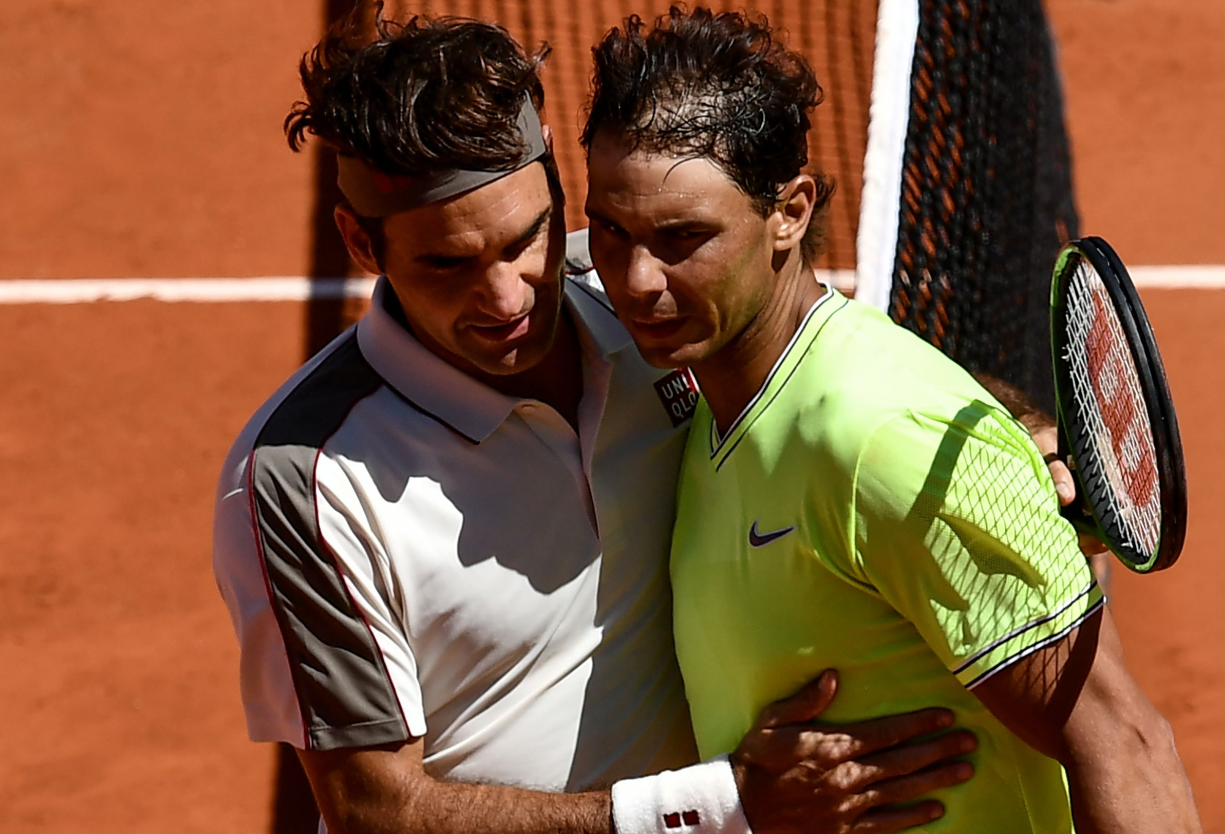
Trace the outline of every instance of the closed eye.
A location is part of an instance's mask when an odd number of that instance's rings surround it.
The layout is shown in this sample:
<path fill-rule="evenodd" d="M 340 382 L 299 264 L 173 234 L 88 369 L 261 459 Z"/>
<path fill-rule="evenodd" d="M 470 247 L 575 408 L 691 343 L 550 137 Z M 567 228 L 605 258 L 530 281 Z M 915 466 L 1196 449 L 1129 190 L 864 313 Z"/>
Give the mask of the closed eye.
<path fill-rule="evenodd" d="M 427 255 L 416 259 L 422 264 L 436 271 L 450 271 L 459 269 L 475 260 L 474 258 L 468 257 L 451 257 L 436 255 Z"/>
<path fill-rule="evenodd" d="M 626 230 L 614 222 L 601 218 L 591 218 L 591 225 L 603 233 L 618 237 L 625 237 L 627 234 Z"/>
<path fill-rule="evenodd" d="M 539 214 L 525 233 L 506 247 L 504 251 L 504 257 L 511 260 L 528 249 L 538 238 L 547 225 L 552 215 L 552 207 Z"/>
<path fill-rule="evenodd" d="M 537 228 L 532 232 L 530 236 L 518 240 L 509 245 L 504 251 L 503 256 L 506 260 L 513 260 L 530 248 L 539 238 L 543 228 Z"/>
<path fill-rule="evenodd" d="M 659 234 L 668 239 L 679 241 L 697 241 L 704 240 L 715 235 L 717 231 L 704 226 L 678 225 L 676 226 L 666 226 L 659 229 Z"/>

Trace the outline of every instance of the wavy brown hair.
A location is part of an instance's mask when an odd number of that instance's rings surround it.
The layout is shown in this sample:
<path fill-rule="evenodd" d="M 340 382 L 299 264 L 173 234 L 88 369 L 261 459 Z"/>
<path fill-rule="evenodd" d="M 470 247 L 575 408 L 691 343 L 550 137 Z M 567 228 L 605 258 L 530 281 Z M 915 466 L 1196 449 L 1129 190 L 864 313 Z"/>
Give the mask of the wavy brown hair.
<path fill-rule="evenodd" d="M 374 4 L 373 26 L 365 21 L 362 6 L 330 28 L 328 35 L 300 60 L 300 74 L 305 99 L 294 104 L 283 125 L 291 148 L 299 151 L 310 132 L 344 155 L 358 156 L 378 170 L 391 175 L 416 176 L 442 168 L 494 170 L 515 166 L 526 147 L 516 123 L 525 96 L 530 96 L 538 110 L 544 106 L 544 91 L 538 74 L 549 48 L 545 47 L 529 57 L 505 29 L 489 23 L 457 17 L 428 18 L 416 15 L 403 24 L 382 18 L 382 2 Z"/>
<path fill-rule="evenodd" d="M 514 168 L 527 148 L 517 122 L 526 95 L 540 111 L 544 105 L 544 92 L 539 73 L 550 50 L 546 44 L 529 56 L 503 27 L 467 18 L 414 16 L 403 24 L 383 18 L 383 2 L 370 4 L 359 3 L 351 14 L 334 24 L 323 39 L 300 60 L 299 71 L 305 98 L 294 104 L 283 125 L 287 139 L 294 152 L 303 148 L 308 133 L 321 139 L 341 155 L 358 157 L 385 174 L 416 177 L 442 169 L 503 170 Z M 381 268 L 386 247 L 382 218 L 358 217 L 358 222 L 370 238 L 374 255 Z M 559 173 L 551 151 L 543 159 L 556 212 L 565 205 Z"/>

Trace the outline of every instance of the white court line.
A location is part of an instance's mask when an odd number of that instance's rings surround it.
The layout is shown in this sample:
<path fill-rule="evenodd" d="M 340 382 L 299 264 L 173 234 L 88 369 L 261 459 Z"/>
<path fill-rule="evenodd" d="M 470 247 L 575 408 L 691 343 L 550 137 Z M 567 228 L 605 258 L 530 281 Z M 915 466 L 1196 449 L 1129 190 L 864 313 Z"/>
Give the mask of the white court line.
<path fill-rule="evenodd" d="M 70 304 L 147 299 L 170 303 L 181 302 L 205 303 L 303 301 L 318 299 L 369 298 L 373 282 L 371 278 L 310 278 L 290 275 L 285 277 L 223 278 L 43 279 L 0 280 L 0 304 Z M 1138 266 L 1128 270 L 1139 289 L 1225 289 L 1225 265 L 1187 265 L 1183 266 Z M 841 289 L 850 289 L 855 281 L 852 270 L 818 270 L 818 277 Z"/>
<path fill-rule="evenodd" d="M 1141 289 L 1218 289 L 1225 288 L 1225 265 L 1178 265 L 1176 266 L 1143 266 L 1129 267 L 1128 272 L 1136 286 Z"/>
<path fill-rule="evenodd" d="M 312 278 L 292 276 L 287 277 L 219 278 L 60 279 L 27 279 L 0 281 L 0 304 L 69 304 L 146 299 L 167 302 L 305 301 L 315 299 L 365 298 L 371 293 L 373 278 Z"/>

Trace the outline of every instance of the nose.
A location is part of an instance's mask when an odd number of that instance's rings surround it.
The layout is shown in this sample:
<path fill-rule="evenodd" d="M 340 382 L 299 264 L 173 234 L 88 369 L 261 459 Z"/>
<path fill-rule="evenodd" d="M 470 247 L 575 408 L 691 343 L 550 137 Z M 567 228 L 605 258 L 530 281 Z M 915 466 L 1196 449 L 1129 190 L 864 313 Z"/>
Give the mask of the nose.
<path fill-rule="evenodd" d="M 661 267 L 661 262 L 643 245 L 634 245 L 629 254 L 625 284 L 626 292 L 631 296 L 640 298 L 659 295 L 667 288 L 667 281 Z"/>
<path fill-rule="evenodd" d="M 525 313 L 531 306 L 535 294 L 530 283 L 525 279 L 522 264 L 517 261 L 508 261 L 500 260 L 491 265 L 484 275 L 478 291 L 479 307 L 483 313 L 501 321 L 508 321 Z"/>

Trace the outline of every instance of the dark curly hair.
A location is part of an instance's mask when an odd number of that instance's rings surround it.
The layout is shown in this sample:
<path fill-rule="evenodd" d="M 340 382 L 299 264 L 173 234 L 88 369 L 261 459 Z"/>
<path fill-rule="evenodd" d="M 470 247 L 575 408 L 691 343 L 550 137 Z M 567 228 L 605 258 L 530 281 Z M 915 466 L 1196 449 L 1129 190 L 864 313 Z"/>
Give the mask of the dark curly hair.
<path fill-rule="evenodd" d="M 714 13 L 701 6 L 690 12 L 674 5 L 650 27 L 636 14 L 627 18 L 621 27 L 611 30 L 593 50 L 595 64 L 592 96 L 581 140 L 587 151 L 599 130 L 611 131 L 636 149 L 677 156 L 703 156 L 719 165 L 765 217 L 776 207 L 779 188 L 800 173 L 808 163 L 807 135 L 811 126 L 809 113 L 822 101 L 822 89 L 805 59 L 775 38 L 765 17 L 732 12 Z M 823 247 L 823 213 L 834 190 L 831 178 L 817 174 L 818 198 L 814 217 L 803 239 L 802 254 L 807 263 L 813 263 Z"/>

